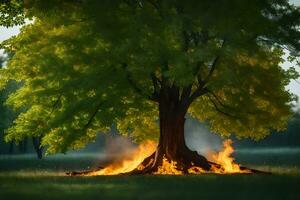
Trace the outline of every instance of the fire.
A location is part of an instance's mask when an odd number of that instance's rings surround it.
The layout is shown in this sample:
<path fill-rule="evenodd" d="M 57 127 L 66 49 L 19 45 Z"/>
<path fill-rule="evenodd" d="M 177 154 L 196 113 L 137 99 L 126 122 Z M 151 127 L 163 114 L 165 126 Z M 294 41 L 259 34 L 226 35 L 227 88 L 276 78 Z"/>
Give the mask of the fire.
<path fill-rule="evenodd" d="M 164 157 L 163 159 L 162 166 L 159 166 L 157 172 L 154 172 L 154 174 L 158 174 L 173 175 L 181 175 L 184 173 L 181 170 L 177 169 L 177 162 L 175 161 L 170 161 L 170 162 Z"/>
<path fill-rule="evenodd" d="M 131 152 L 130 151 L 130 156 L 126 157 L 124 160 L 118 161 L 115 162 L 106 167 L 105 168 L 95 172 L 88 174 L 88 176 L 107 175 L 115 175 L 124 173 L 129 172 L 135 169 L 144 159 L 145 158 L 149 156 L 154 152 L 156 147 L 156 143 L 154 141 L 148 140 L 141 144 L 135 149 Z"/>
<path fill-rule="evenodd" d="M 201 168 L 196 166 L 193 166 L 189 168 L 188 171 L 189 174 L 195 174 L 208 173 L 206 171 Z"/>
<path fill-rule="evenodd" d="M 115 175 L 130 172 L 137 168 L 140 170 L 146 166 L 139 165 L 143 160 L 154 152 L 157 145 L 155 142 L 149 140 L 143 143 L 129 153 L 123 160 L 114 162 L 109 165 L 105 168 L 98 171 L 92 172 L 88 174 L 88 176 L 105 175 Z M 220 152 L 211 154 L 211 160 L 221 166 L 218 167 L 213 165 L 210 171 L 206 171 L 199 167 L 193 165 L 186 171 L 190 174 L 216 173 L 222 174 L 229 173 L 250 173 L 250 170 L 242 170 L 239 164 L 236 164 L 231 156 L 234 151 L 231 140 L 227 140 L 223 142 L 223 148 Z M 178 165 L 176 161 L 169 161 L 164 155 L 162 165 L 158 167 L 157 171 L 152 174 L 184 175 L 183 171 Z"/>
<path fill-rule="evenodd" d="M 223 142 L 223 150 L 218 153 L 215 153 L 211 155 L 213 161 L 222 166 L 219 168 L 213 167 L 212 171 L 216 172 L 217 173 L 250 173 L 250 171 L 248 170 L 241 170 L 240 165 L 235 163 L 234 160 L 235 159 L 231 157 L 231 155 L 234 151 L 234 149 L 232 146 L 232 140 L 228 139 Z"/>

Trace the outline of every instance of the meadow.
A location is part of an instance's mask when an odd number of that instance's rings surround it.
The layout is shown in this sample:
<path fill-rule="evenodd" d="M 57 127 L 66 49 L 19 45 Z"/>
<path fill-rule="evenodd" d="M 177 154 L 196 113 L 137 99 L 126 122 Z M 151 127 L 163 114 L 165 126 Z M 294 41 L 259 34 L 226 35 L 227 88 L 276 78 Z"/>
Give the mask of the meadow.
<path fill-rule="evenodd" d="M 262 174 L 218 175 L 214 174 L 179 176 L 110 176 L 88 177 L 74 177 L 66 176 L 64 172 L 92 168 L 97 166 L 101 156 L 93 154 L 78 154 L 51 156 L 39 161 L 32 155 L 0 156 L 0 199 L 6 200 L 15 199 L 29 200 L 38 199 L 70 199 L 74 200 L 81 199 L 124 199 L 224 199 L 289 199 L 294 200 L 300 198 L 300 167 L 299 151 L 283 149 L 277 151 L 240 151 L 235 154 L 237 161 L 245 165 L 272 172 L 271 175 Z"/>

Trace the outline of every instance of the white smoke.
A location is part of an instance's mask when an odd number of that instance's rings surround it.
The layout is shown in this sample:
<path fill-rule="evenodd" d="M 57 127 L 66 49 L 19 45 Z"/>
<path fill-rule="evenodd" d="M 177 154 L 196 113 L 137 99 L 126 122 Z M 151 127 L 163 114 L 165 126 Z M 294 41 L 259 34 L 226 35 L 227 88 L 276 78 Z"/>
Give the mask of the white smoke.
<path fill-rule="evenodd" d="M 187 146 L 192 150 L 197 152 L 202 155 L 207 156 L 212 152 L 218 152 L 222 147 L 222 140 L 220 136 L 216 134 L 209 131 L 205 124 L 201 123 L 194 119 L 188 117 L 185 123 L 185 138 Z M 102 161 L 106 163 L 121 160 L 125 158 L 130 157 L 132 153 L 136 149 L 138 145 L 133 143 L 130 138 L 120 135 L 115 131 L 117 133 L 110 134 L 100 138 L 105 141 L 102 145 L 101 152 Z"/>
<path fill-rule="evenodd" d="M 122 159 L 126 158 L 131 155 L 131 154 L 137 147 L 129 138 L 122 136 L 114 136 L 112 137 L 107 137 L 105 143 L 103 154 L 104 154 L 104 160 L 109 161 L 124 160 Z"/>
<path fill-rule="evenodd" d="M 196 120 L 189 117 L 188 117 L 185 124 L 185 138 L 187 145 L 191 150 L 196 151 L 200 154 L 203 155 L 207 156 L 208 153 L 212 151 L 216 152 L 219 151 L 222 147 L 222 140 L 220 136 L 216 134 L 209 131 L 207 127 L 205 127 L 205 125 L 200 123 Z"/>

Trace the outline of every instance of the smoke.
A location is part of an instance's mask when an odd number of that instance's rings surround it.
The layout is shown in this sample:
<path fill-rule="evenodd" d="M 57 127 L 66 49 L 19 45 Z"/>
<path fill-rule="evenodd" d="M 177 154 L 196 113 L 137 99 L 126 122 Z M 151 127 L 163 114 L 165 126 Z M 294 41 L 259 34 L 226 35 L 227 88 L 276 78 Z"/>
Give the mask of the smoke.
<path fill-rule="evenodd" d="M 134 144 L 129 138 L 125 137 L 118 135 L 120 136 L 107 137 L 105 143 L 103 152 L 104 156 L 103 160 L 108 163 L 110 162 L 114 162 L 122 160 L 129 158 L 132 153 L 137 149 L 137 145 Z"/>
<path fill-rule="evenodd" d="M 215 152 L 219 151 L 222 147 L 222 140 L 220 136 L 216 134 L 209 131 L 205 125 L 206 124 L 201 124 L 196 120 L 191 118 L 187 118 L 185 125 L 185 138 L 187 145 L 190 149 L 198 152 L 198 154 L 208 156 L 209 153 L 213 151 Z"/>
<path fill-rule="evenodd" d="M 222 140 L 220 136 L 214 133 L 211 133 L 205 126 L 205 124 L 201 124 L 196 120 L 188 117 L 185 124 L 185 138 L 187 145 L 191 150 L 196 151 L 200 154 L 205 156 L 209 156 L 212 151 L 215 152 L 219 151 L 222 147 Z M 137 149 L 138 145 L 133 143 L 130 138 L 119 135 L 117 132 L 110 135 L 106 135 L 106 134 L 101 137 L 99 142 L 93 145 L 101 148 L 102 162 L 104 164 L 112 163 L 113 162 L 117 162 L 126 159 L 130 159 L 132 155 Z M 90 147 L 91 151 L 95 152 L 96 147 Z"/>

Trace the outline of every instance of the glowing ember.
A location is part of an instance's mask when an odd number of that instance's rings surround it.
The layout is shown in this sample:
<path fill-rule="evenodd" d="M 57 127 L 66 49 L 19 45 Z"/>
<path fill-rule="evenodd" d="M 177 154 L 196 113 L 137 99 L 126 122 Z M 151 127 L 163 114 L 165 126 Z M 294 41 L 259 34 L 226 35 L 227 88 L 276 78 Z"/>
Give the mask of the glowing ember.
<path fill-rule="evenodd" d="M 221 165 L 221 168 L 218 169 L 214 167 L 211 169 L 216 173 L 250 173 L 250 171 L 248 170 L 241 170 L 239 165 L 235 163 L 234 162 L 234 158 L 231 157 L 231 155 L 234 151 L 234 148 L 230 145 L 232 145 L 232 141 L 229 139 L 223 142 L 223 150 L 218 153 L 216 153 L 211 156 L 214 162 L 215 162 Z"/>
<path fill-rule="evenodd" d="M 145 158 L 149 156 L 154 152 L 156 147 L 156 143 L 152 141 L 148 140 L 140 145 L 130 153 L 130 155 L 123 160 L 112 163 L 108 166 L 105 168 L 95 172 L 88 174 L 88 176 L 105 175 L 115 175 L 123 173 L 129 172 L 135 169 L 144 159 Z"/>

